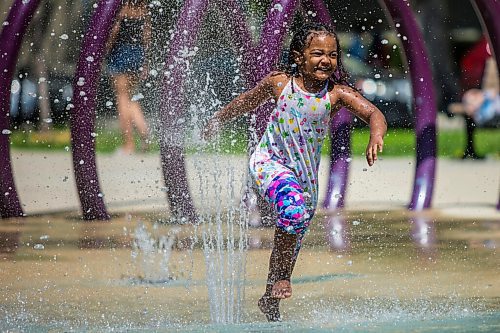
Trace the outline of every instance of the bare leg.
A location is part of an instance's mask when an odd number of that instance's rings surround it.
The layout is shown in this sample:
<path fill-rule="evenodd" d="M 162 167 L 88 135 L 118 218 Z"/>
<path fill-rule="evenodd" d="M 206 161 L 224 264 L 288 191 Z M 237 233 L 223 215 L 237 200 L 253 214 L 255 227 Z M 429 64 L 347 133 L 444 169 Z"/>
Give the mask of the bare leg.
<path fill-rule="evenodd" d="M 119 121 L 122 134 L 123 138 L 123 150 L 128 153 L 134 152 L 135 147 L 133 139 L 133 111 L 131 108 L 131 99 L 129 94 L 130 90 L 130 84 L 127 75 L 121 74 L 113 76 L 117 102 L 117 108 L 119 117 Z"/>
<path fill-rule="evenodd" d="M 276 227 L 275 232 L 273 249 L 270 258 L 268 278 L 265 292 L 258 303 L 260 310 L 265 314 L 268 321 L 277 321 L 281 320 L 279 310 L 279 303 L 281 299 L 288 298 L 292 296 L 292 290 L 290 282 L 291 275 L 295 262 L 294 253 L 297 242 L 298 236 L 294 234 L 289 234 Z"/>
<path fill-rule="evenodd" d="M 141 139 L 141 150 L 147 151 L 149 147 L 149 133 L 147 124 L 140 105 L 137 101 L 133 101 L 130 103 L 133 119 L 133 123 L 139 134 Z"/>
<path fill-rule="evenodd" d="M 146 151 L 149 147 L 149 133 L 148 126 L 143 113 L 141 105 L 138 101 L 132 101 L 131 99 L 130 104 L 131 113 L 133 124 L 137 131 L 140 136 L 142 143 L 141 149 Z M 129 75 L 128 80 L 130 83 L 130 90 L 138 84 L 138 79 L 137 75 Z M 129 91 L 129 96 L 133 95 L 132 94 L 132 90 Z"/>

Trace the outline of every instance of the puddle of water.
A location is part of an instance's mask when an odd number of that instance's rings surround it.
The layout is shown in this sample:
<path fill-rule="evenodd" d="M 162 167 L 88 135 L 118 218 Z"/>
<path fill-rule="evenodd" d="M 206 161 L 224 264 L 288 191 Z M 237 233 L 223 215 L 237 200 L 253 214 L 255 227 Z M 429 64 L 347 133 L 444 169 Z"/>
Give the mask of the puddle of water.
<path fill-rule="evenodd" d="M 109 331 L 113 330 L 250 332 L 261 331 L 329 331 L 333 329 L 343 332 L 452 332 L 468 331 L 493 332 L 500 331 L 500 286 L 498 278 L 499 267 L 500 220 L 451 220 L 433 216 L 413 216 L 406 212 L 350 212 L 348 216 L 318 216 L 305 240 L 293 277 L 294 297 L 282 303 L 283 323 L 268 324 L 255 305 L 264 288 L 273 230 L 268 228 L 250 228 L 245 236 L 249 239 L 244 278 L 233 279 L 231 283 L 244 283 L 244 293 L 239 297 L 242 307 L 241 324 L 214 324 L 211 311 L 204 252 L 201 230 L 188 225 L 157 225 L 158 215 L 151 213 L 138 216 L 119 215 L 108 222 L 85 222 L 59 215 L 4 220 L 0 226 L 0 270 L 2 281 L 0 304 L 0 330 Z M 147 269 L 138 259 L 136 231 L 140 223 L 156 232 L 150 235 L 161 247 Z M 149 276 L 144 272 L 159 269 Z M 231 228 L 223 226 L 223 234 Z"/>

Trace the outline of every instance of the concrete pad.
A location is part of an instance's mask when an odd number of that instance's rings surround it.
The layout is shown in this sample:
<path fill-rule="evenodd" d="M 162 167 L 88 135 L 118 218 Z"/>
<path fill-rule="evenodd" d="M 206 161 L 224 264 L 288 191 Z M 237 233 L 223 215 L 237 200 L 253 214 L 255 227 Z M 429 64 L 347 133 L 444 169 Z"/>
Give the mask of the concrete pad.
<path fill-rule="evenodd" d="M 500 174 L 500 161 L 490 159 L 479 161 L 466 161 L 450 159 L 439 159 L 437 164 L 433 203 L 433 209 L 443 214 L 467 217 L 479 216 L 500 219 L 500 215 L 495 209 L 499 196 Z M 16 186 L 24 211 L 28 215 L 62 211 L 79 211 L 79 203 L 74 178 L 70 152 L 39 152 L 16 150 L 11 153 Z M 137 154 L 133 155 L 113 154 L 97 155 L 98 174 L 107 207 L 111 212 L 156 210 L 168 212 L 159 158 L 157 154 Z M 400 210 L 406 207 L 411 197 L 416 161 L 412 158 L 383 158 L 370 169 L 362 158 L 352 158 L 346 202 L 346 210 Z M 244 156 L 232 155 L 207 155 L 197 154 L 187 156 L 187 168 L 193 196 L 198 209 L 212 209 L 219 204 L 213 201 L 212 193 L 217 193 L 222 200 L 237 203 L 240 199 L 246 177 L 247 161 Z M 324 158 L 320 167 L 320 204 L 325 196 L 328 173 L 328 158 Z"/>

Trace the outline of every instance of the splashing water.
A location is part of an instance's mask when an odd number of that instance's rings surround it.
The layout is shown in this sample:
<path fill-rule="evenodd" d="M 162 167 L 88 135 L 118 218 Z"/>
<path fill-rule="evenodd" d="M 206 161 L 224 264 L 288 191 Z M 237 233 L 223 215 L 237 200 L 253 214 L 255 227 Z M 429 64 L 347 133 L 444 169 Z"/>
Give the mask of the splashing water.
<path fill-rule="evenodd" d="M 227 324 L 232 323 L 239 323 L 241 319 L 242 303 L 244 296 L 244 290 L 247 240 L 248 217 L 243 203 L 235 204 L 235 170 L 221 164 L 217 156 L 212 156 L 213 170 L 209 173 L 199 172 L 202 198 L 203 201 L 213 200 L 215 204 L 215 214 L 206 213 L 202 217 L 203 229 L 202 236 L 205 261 L 211 321 L 215 323 Z M 223 188 L 228 185 L 229 192 L 224 193 Z M 210 178 L 216 187 L 209 186 Z M 245 175 L 237 175 L 244 179 Z"/>
<path fill-rule="evenodd" d="M 152 283 L 165 283 L 172 280 L 169 270 L 169 263 L 172 250 L 177 233 L 180 231 L 180 228 L 174 228 L 170 229 L 167 235 L 163 235 L 156 239 L 146 228 L 145 224 L 141 221 L 140 221 L 134 233 L 134 239 L 132 247 L 132 257 L 135 261 L 137 266 L 141 266 L 142 270 L 140 277 L 143 282 Z"/>

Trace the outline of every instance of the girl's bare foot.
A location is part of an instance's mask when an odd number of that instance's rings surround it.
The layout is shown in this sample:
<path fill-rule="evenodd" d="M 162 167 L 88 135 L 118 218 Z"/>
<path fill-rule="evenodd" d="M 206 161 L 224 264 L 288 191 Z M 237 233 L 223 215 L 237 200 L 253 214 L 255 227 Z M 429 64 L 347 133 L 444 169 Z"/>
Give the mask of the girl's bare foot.
<path fill-rule="evenodd" d="M 292 290 L 291 286 L 290 281 L 285 280 L 281 280 L 276 282 L 273 286 L 271 291 L 271 295 L 266 295 L 266 294 L 259 299 L 258 304 L 259 309 L 265 314 L 268 321 L 271 322 L 282 321 L 281 316 L 279 310 L 279 304 L 281 299 L 288 298 L 292 296 Z"/>
<path fill-rule="evenodd" d="M 272 298 L 283 299 L 288 298 L 292 296 L 292 290 L 290 281 L 284 280 L 280 280 L 275 283 L 272 288 L 271 295 Z"/>
<path fill-rule="evenodd" d="M 261 311 L 261 312 L 265 314 L 266 318 L 269 322 L 277 322 L 282 320 L 280 315 L 279 308 L 279 304 L 280 300 L 269 296 L 264 295 L 260 298 L 258 302 L 258 306 Z"/>

